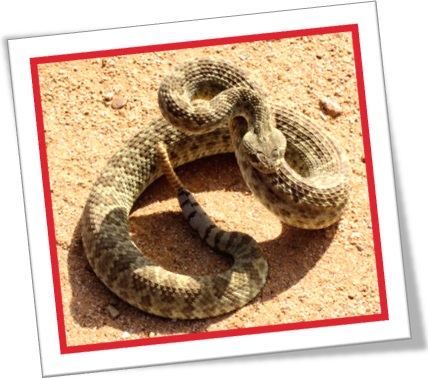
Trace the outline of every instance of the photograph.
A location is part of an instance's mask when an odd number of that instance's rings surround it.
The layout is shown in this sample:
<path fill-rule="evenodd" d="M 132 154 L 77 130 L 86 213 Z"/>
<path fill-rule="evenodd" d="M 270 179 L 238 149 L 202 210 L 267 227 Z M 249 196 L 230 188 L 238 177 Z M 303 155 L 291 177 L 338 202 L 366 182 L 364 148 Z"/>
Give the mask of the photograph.
<path fill-rule="evenodd" d="M 127 51 L 107 51 L 52 57 L 32 60 L 35 99 L 40 98 L 39 149 L 46 149 L 44 184 L 45 197 L 53 213 L 47 215 L 54 243 L 51 247 L 59 331 L 65 349 L 115 342 L 111 347 L 141 345 L 197 338 L 210 338 L 308 327 L 307 322 L 317 322 L 317 326 L 386 319 L 387 309 L 368 134 L 357 27 L 353 25 L 326 29 L 231 38 L 227 40 L 195 41 L 169 46 L 143 47 Z M 165 177 L 157 145 L 163 145 L 188 195 L 183 201 L 200 203 L 200 208 L 181 211 L 176 191 Z M 276 151 L 277 157 L 257 146 L 245 147 L 251 133 Z M 280 157 L 279 167 L 257 169 L 266 159 L 274 162 Z M 263 99 L 269 115 L 254 113 Z M 286 143 L 272 136 L 271 128 L 285 136 Z M 242 248 L 241 258 L 233 256 L 228 250 Z M 193 220 L 188 218 L 190 212 L 197 213 Z M 263 118 L 260 126 L 252 119 Z"/>
<path fill-rule="evenodd" d="M 259 370 L 254 362 L 264 362 L 264 367 L 284 358 L 292 367 L 303 361 L 319 362 L 333 355 L 335 362 L 355 362 L 350 356 L 388 350 L 392 341 L 402 341 L 400 352 L 412 338 L 410 322 L 418 296 L 412 274 L 413 262 L 403 253 L 409 242 L 401 233 L 400 182 L 395 176 L 390 125 L 376 2 L 355 3 L 261 12 L 193 17 L 163 21 L 148 17 L 139 22 L 90 28 L 80 24 L 68 30 L 7 37 L 16 139 L 16 165 L 23 212 L 22 237 L 11 239 L 14 262 L 5 266 L 10 275 L 19 270 L 19 280 L 3 276 L 16 295 L 6 301 L 34 318 L 8 330 L 28 337 L 37 348 L 41 375 L 47 377 L 128 369 L 129 375 L 140 375 L 139 369 L 204 361 L 245 359 L 248 371 Z M 4 229 L 18 226 L 9 213 Z"/>

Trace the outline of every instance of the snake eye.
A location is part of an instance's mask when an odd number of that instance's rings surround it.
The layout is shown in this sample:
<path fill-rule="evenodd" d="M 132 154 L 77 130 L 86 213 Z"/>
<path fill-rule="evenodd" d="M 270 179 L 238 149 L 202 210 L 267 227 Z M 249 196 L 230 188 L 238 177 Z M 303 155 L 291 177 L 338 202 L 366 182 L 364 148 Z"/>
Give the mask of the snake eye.
<path fill-rule="evenodd" d="M 278 160 L 284 157 L 285 153 L 285 148 L 281 147 L 276 149 L 271 152 L 271 158 L 274 160 Z"/>
<path fill-rule="evenodd" d="M 276 160 L 280 158 L 280 154 L 278 150 L 276 149 L 272 151 L 271 158 L 275 160 Z"/>

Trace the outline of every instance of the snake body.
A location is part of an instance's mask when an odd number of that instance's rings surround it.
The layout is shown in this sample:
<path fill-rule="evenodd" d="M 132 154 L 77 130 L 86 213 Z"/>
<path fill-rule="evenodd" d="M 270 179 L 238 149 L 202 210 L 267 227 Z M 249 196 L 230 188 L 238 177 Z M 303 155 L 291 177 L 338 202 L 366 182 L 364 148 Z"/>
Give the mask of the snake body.
<path fill-rule="evenodd" d="M 146 125 L 111 158 L 96 181 L 89 195 L 82 217 L 82 240 L 89 263 L 100 280 L 115 294 L 130 304 L 146 312 L 167 318 L 190 319 L 211 317 L 233 311 L 251 301 L 260 291 L 266 280 L 268 269 L 260 249 L 254 239 L 242 233 L 221 231 L 209 218 L 186 189 L 179 190 L 178 197 L 185 217 L 207 243 L 218 250 L 232 254 L 234 262 L 231 268 L 219 274 L 204 276 L 182 275 L 165 270 L 145 256 L 131 240 L 128 230 L 128 215 L 134 203 L 147 187 L 163 174 L 165 158 L 158 151 L 158 145 L 165 146 L 172 168 L 203 157 L 234 151 L 245 181 L 253 193 L 261 202 L 284 222 L 296 227 L 310 229 L 324 228 L 338 221 L 348 200 L 350 185 L 350 168 L 345 155 L 340 146 L 306 117 L 279 105 L 269 104 L 261 90 L 239 69 L 225 62 L 208 59 L 193 59 L 177 66 L 164 78 L 159 90 L 159 105 L 163 116 Z"/>

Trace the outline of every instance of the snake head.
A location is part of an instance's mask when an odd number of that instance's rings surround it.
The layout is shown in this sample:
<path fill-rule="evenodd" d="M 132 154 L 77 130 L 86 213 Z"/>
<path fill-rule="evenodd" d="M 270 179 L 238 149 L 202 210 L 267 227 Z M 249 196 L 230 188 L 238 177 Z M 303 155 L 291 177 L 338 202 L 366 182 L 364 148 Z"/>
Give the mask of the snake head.
<path fill-rule="evenodd" d="M 260 136 L 253 131 L 248 131 L 244 136 L 242 142 L 243 148 L 247 155 L 252 166 L 259 171 L 265 174 L 270 174 L 276 172 L 279 167 L 283 162 L 286 148 L 286 138 L 279 130 L 275 128 Z"/>

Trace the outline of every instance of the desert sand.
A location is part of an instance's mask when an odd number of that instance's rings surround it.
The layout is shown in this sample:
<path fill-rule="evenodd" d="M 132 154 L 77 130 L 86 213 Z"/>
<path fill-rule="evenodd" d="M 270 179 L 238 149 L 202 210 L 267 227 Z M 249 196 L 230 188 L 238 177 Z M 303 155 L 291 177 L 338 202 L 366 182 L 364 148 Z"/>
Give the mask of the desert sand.
<path fill-rule="evenodd" d="M 351 32 L 295 38 L 81 60 L 39 65 L 39 71 L 50 182 L 67 345 L 72 346 L 210 331 L 225 330 L 375 314 L 380 313 L 380 306 L 366 170 Z M 118 148 L 144 125 L 160 116 L 157 103 L 157 92 L 161 79 L 174 64 L 194 56 L 209 56 L 228 60 L 245 70 L 268 94 L 271 101 L 280 103 L 310 117 L 322 128 L 328 131 L 345 149 L 351 164 L 353 185 L 349 205 L 339 223 L 324 230 L 314 231 L 299 230 L 282 224 L 253 197 L 242 179 L 233 154 L 202 159 L 177 169 L 180 178 L 218 225 L 226 230 L 238 230 L 253 236 L 262 247 L 270 266 L 269 278 L 261 294 L 248 305 L 230 314 L 199 321 L 166 320 L 140 311 L 118 299 L 100 282 L 88 266 L 79 236 L 79 219 L 92 185 L 105 164 Z M 186 224 L 172 189 L 162 177 L 142 195 L 130 217 L 130 232 L 135 243 L 155 261 L 167 268 L 181 273 L 205 274 L 228 268 L 229 259 L 211 251 Z M 333 118 L 319 103 L 325 96 L 341 106 L 341 113 Z M 124 101 L 118 107 L 112 107 L 112 101 Z"/>

